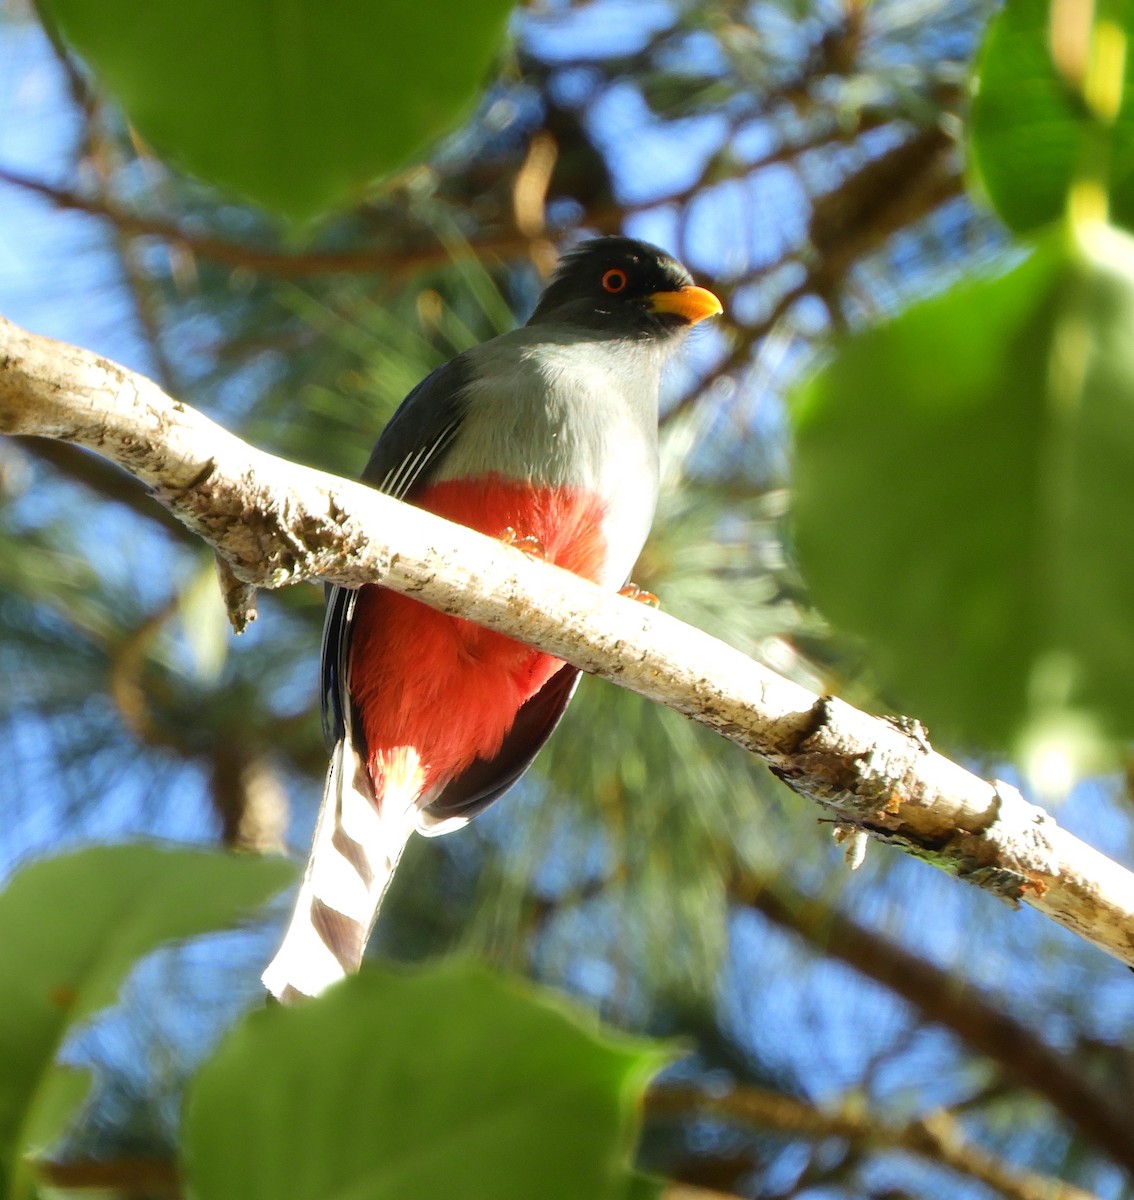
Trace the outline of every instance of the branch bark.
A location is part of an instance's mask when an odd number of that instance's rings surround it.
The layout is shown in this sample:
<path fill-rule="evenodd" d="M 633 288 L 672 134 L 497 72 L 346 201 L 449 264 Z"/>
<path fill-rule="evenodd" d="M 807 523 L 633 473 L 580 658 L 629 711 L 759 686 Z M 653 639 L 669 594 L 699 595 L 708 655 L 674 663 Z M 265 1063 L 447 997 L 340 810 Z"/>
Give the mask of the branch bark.
<path fill-rule="evenodd" d="M 869 716 L 832 697 L 818 697 L 723 643 L 661 612 L 602 591 L 586 581 L 363 486 L 278 459 L 249 445 L 163 392 L 152 382 L 87 351 L 27 333 L 0 318 L 0 433 L 44 436 L 81 444 L 110 458 L 147 484 L 155 498 L 215 549 L 241 581 L 269 588 L 320 578 L 353 587 L 372 581 L 535 646 L 683 713 L 763 757 L 778 776 L 837 820 L 904 848 L 1014 903 L 1025 902 L 1128 964 L 1134 965 L 1134 874 L 1061 829 L 1050 816 L 1005 785 L 986 782 L 929 748 L 916 726 Z"/>

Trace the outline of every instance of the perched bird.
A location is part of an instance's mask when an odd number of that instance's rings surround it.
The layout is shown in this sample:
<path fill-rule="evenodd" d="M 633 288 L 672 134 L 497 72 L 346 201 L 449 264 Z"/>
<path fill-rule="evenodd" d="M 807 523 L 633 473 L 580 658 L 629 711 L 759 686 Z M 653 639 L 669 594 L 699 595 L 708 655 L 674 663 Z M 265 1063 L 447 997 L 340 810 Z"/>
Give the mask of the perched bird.
<path fill-rule="evenodd" d="M 470 349 L 434 371 L 409 394 L 379 438 L 362 479 L 386 493 L 537 554 L 606 588 L 625 585 L 652 523 L 658 490 L 657 409 L 661 368 L 690 326 L 721 311 L 721 303 L 670 256 L 652 245 L 621 236 L 585 242 L 565 255 L 525 326 Z M 578 682 L 578 670 L 550 656 L 373 584 L 356 590 L 335 587 L 329 593 L 322 648 L 323 720 L 334 749 L 306 874 L 284 943 L 262 978 L 280 1000 L 314 994 L 358 967 L 384 893 L 412 830 L 429 836 L 459 828 L 517 782 L 557 724 Z"/>

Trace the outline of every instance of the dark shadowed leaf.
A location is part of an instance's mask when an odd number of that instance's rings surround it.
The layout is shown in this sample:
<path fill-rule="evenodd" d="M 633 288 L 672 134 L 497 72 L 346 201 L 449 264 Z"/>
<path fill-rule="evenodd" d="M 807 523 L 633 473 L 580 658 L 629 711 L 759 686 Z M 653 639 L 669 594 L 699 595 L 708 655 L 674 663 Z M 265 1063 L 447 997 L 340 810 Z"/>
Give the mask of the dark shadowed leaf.
<path fill-rule="evenodd" d="M 664 1180 L 638 1173 L 634 1173 L 627 1178 L 624 1190 L 619 1194 L 616 1189 L 612 1194 L 622 1200 L 661 1200 L 669 1190 L 669 1184 Z"/>
<path fill-rule="evenodd" d="M 231 1035 L 201 1072 L 190 1096 L 186 1126 L 187 1170 L 194 1194 L 204 1200 L 240 1195 L 245 1200 L 310 1200 L 352 1196 L 372 1200 L 432 1200 L 447 1195 L 469 1200 L 611 1200 L 650 1195 L 647 1185 L 628 1171 L 641 1088 L 667 1055 L 660 1046 L 602 1035 L 558 1002 L 535 996 L 478 968 L 458 964 L 412 973 L 370 972 L 348 980 L 311 1004 L 255 1012 Z"/>
<path fill-rule="evenodd" d="M 818 599 L 833 620 L 868 638 L 896 699 L 939 730 L 972 745 L 1033 753 L 1059 745 L 1079 760 L 1106 738 L 1128 739 L 1134 732 L 1134 557 L 1129 552 L 1129 515 L 1134 509 L 1134 250 L 1125 236 L 1109 229 L 1091 247 L 1073 250 L 1055 238 L 1007 275 L 954 290 L 844 344 L 834 361 L 804 390 L 794 416 L 799 456 L 795 521 L 800 555 Z"/>
<path fill-rule="evenodd" d="M 433 0 L 426 15 L 413 5 L 347 0 L 328 5 L 317 0 L 197 0 L 188 4 L 170 0 L 47 0 L 44 7 L 122 105 L 131 122 L 162 156 L 206 181 L 235 190 L 267 208 L 293 218 L 309 218 L 349 200 L 368 183 L 392 171 L 466 115 L 501 43 L 511 0 Z"/>
<path fill-rule="evenodd" d="M 139 958 L 162 942 L 231 926 L 292 880 L 295 868 L 285 861 L 134 845 L 94 848 L 32 864 L 15 875 L 0 896 L 0 1169 L 15 1174 L 14 1195 L 21 1195 L 20 1162 L 24 1155 L 41 1150 L 54 1140 L 85 1091 L 86 1077 L 53 1066 L 54 1057 L 69 1028 L 115 1000 L 120 986 Z"/>

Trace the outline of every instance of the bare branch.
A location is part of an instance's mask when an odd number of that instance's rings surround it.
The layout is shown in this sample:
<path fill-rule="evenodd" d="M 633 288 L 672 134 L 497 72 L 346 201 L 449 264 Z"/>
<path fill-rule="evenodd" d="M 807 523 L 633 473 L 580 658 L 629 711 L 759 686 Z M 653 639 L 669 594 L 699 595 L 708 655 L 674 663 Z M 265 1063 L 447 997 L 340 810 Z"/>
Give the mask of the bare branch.
<path fill-rule="evenodd" d="M 109 221 L 121 237 L 154 238 L 221 265 L 273 275 L 278 278 L 295 279 L 334 274 L 367 273 L 384 270 L 401 271 L 448 264 L 453 252 L 439 241 L 405 250 L 366 249 L 345 251 L 284 251 L 265 246 L 250 246 L 129 210 L 109 200 L 23 175 L 8 169 L 0 169 L 0 181 L 39 195 L 61 210 L 82 212 Z M 491 254 L 512 255 L 539 248 L 540 241 L 518 232 L 507 232 L 478 240 L 475 249 L 480 257 Z"/>
<path fill-rule="evenodd" d="M 117 1196 L 150 1200 L 159 1197 L 175 1200 L 184 1194 L 180 1173 L 174 1163 L 167 1159 L 138 1159 L 54 1161 L 38 1160 L 35 1165 L 36 1174 L 46 1185 L 63 1190 L 76 1191 L 86 1190 L 113 1191 Z M 732 1195 L 674 1182 L 666 1185 L 661 1200 L 739 1200 Z"/>
<path fill-rule="evenodd" d="M 736 902 L 748 906 L 782 928 L 795 933 L 829 957 L 843 961 L 863 975 L 883 985 L 915 1007 L 922 1016 L 949 1029 L 1000 1067 L 1006 1077 L 1044 1097 L 1076 1130 L 1124 1166 L 1134 1171 L 1134 1111 L 1124 1097 L 1110 1094 L 1077 1067 L 1073 1059 L 1053 1049 L 1037 1033 L 999 1007 L 974 984 L 916 954 L 892 940 L 792 888 L 784 879 L 738 878 L 730 884 L 730 894 Z"/>
<path fill-rule="evenodd" d="M 711 1095 L 690 1087 L 660 1086 L 648 1092 L 647 1103 L 649 1114 L 704 1114 L 814 1139 L 839 1138 L 868 1151 L 903 1151 L 937 1163 L 957 1173 L 976 1179 L 1012 1200 L 1096 1200 L 1091 1194 L 1057 1179 L 1009 1166 L 961 1137 L 953 1119 L 942 1110 L 901 1125 L 889 1123 L 872 1114 L 850 1109 L 828 1111 L 782 1093 L 750 1086 L 738 1087 L 722 1095 Z"/>
<path fill-rule="evenodd" d="M 989 784 L 932 750 L 916 728 L 864 714 L 833 697 L 818 697 L 707 634 L 640 604 L 604 592 L 584 580 L 363 486 L 281 460 L 251 447 L 163 392 L 154 383 L 81 349 L 31 335 L 0 319 L 0 433 L 31 434 L 72 441 L 105 454 L 145 482 L 156 498 L 224 557 L 239 580 L 269 588 L 321 577 L 350 587 L 372 581 L 521 640 L 698 720 L 760 756 L 795 790 L 822 805 L 836 820 L 901 846 L 1013 902 L 1024 901 L 1128 964 L 1134 964 L 1134 875 L 1063 830 L 1048 814 L 1003 785 Z"/>

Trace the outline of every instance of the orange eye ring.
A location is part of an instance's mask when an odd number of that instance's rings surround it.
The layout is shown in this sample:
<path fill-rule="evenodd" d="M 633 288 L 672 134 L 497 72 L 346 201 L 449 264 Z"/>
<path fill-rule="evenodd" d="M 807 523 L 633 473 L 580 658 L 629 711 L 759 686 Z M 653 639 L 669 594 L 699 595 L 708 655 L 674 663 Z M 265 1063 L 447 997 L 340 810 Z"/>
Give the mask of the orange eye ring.
<path fill-rule="evenodd" d="M 625 289 L 628 283 L 628 277 L 626 272 L 619 268 L 613 268 L 606 271 L 602 277 L 602 286 L 608 293 L 619 293 Z"/>

